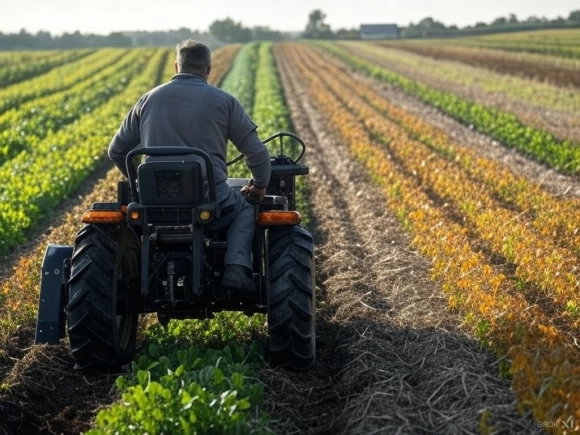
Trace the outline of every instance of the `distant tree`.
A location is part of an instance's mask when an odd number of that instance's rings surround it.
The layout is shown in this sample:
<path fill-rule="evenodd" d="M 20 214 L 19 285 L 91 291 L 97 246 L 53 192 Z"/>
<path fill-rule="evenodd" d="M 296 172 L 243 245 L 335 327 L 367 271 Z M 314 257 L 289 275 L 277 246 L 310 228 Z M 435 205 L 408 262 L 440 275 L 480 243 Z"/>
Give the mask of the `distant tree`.
<path fill-rule="evenodd" d="M 342 28 L 338 30 L 334 33 L 334 35 L 335 39 L 352 40 L 360 39 L 360 31 L 357 29 L 350 29 Z"/>
<path fill-rule="evenodd" d="M 37 44 L 38 48 L 43 49 L 47 49 L 52 47 L 53 43 L 53 41 L 52 36 L 50 32 L 42 31 L 38 31 L 35 36 L 36 41 L 37 39 Z"/>
<path fill-rule="evenodd" d="M 573 21 L 580 21 L 580 9 L 579 9 L 571 12 L 568 18 L 568 20 Z"/>
<path fill-rule="evenodd" d="M 77 48 L 87 46 L 85 39 L 78 30 L 72 33 L 65 32 L 57 41 L 56 46 L 59 48 Z"/>
<path fill-rule="evenodd" d="M 506 25 L 508 21 L 506 18 L 502 17 L 497 17 L 492 23 L 493 26 L 497 26 Z"/>
<path fill-rule="evenodd" d="M 241 22 L 239 23 L 235 22 L 229 17 L 223 20 L 216 20 L 208 27 L 211 34 L 222 41 L 227 43 L 234 42 L 247 42 L 251 40 L 252 36 L 251 30 L 243 27 Z"/>
<path fill-rule="evenodd" d="M 105 42 L 107 46 L 116 47 L 127 47 L 132 45 L 132 39 L 120 32 L 113 32 L 108 35 Z"/>
<path fill-rule="evenodd" d="M 309 15 L 308 22 L 306 26 L 305 31 L 302 35 L 306 38 L 315 39 L 325 39 L 332 38 L 333 35 L 330 26 L 323 21 L 326 19 L 326 14 L 318 9 L 312 11 Z"/>
<path fill-rule="evenodd" d="M 537 23 L 541 22 L 540 18 L 539 18 L 535 16 L 531 16 L 527 18 L 526 22 L 529 23 Z"/>
<path fill-rule="evenodd" d="M 508 21 L 511 24 L 515 24 L 519 22 L 517 16 L 514 14 L 512 12 L 509 16 Z"/>
<path fill-rule="evenodd" d="M 482 22 L 477 22 L 474 27 L 477 28 L 484 28 L 489 26 L 486 23 Z"/>
<path fill-rule="evenodd" d="M 423 19 L 417 24 L 417 28 L 418 27 L 425 30 L 442 30 L 446 29 L 446 26 L 442 23 L 433 19 L 432 17 L 427 17 Z"/>

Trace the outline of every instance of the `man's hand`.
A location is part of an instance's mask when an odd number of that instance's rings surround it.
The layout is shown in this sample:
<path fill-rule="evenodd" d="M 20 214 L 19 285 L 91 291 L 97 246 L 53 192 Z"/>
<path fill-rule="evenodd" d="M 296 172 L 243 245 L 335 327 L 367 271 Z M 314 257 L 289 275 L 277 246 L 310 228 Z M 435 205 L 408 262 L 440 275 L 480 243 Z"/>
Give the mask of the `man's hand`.
<path fill-rule="evenodd" d="M 253 204 L 257 204 L 262 203 L 266 192 L 266 188 L 261 189 L 257 187 L 253 184 L 253 180 L 250 180 L 250 183 L 242 187 L 240 192 L 245 198 L 249 202 Z"/>

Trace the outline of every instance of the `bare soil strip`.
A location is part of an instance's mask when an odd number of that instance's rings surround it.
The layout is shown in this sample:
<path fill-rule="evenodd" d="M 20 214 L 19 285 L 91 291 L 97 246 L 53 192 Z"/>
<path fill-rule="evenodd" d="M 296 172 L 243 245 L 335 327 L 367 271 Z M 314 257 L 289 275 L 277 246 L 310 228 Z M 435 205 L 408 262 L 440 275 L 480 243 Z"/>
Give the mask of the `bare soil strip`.
<path fill-rule="evenodd" d="M 533 55 L 525 53 L 516 53 L 482 48 L 435 44 L 431 42 L 423 43 L 393 42 L 378 42 L 377 45 L 393 48 L 432 58 L 438 60 L 446 60 L 457 61 L 465 64 L 498 72 L 504 74 L 514 75 L 541 81 L 547 81 L 559 86 L 567 86 L 580 87 L 580 72 L 577 67 L 578 64 L 556 57 Z"/>
<path fill-rule="evenodd" d="M 366 175 L 363 167 L 349 154 L 348 147 L 329 129 L 327 120 L 312 105 L 301 78 L 278 48 L 276 55 L 293 121 L 297 131 L 309 145 L 308 162 L 311 168 L 309 179 L 312 209 L 317 225 L 317 276 L 320 289 L 318 305 L 318 362 L 311 372 L 297 374 L 266 369 L 262 374 L 267 386 L 267 400 L 276 433 L 452 433 L 478 433 L 481 422 L 507 433 L 537 433 L 538 429 L 530 418 L 518 414 L 509 381 L 498 376 L 498 362 L 460 328 L 461 318 L 447 309 L 446 300 L 438 284 L 429 279 L 429 263 L 408 248 L 410 241 L 397 220 L 386 211 L 384 196 Z"/>
<path fill-rule="evenodd" d="M 330 62 L 342 69 L 346 74 L 354 80 L 361 81 L 373 87 L 380 96 L 410 113 L 419 117 L 424 121 L 444 131 L 458 144 L 471 147 L 482 156 L 502 163 L 516 174 L 520 175 L 540 185 L 549 192 L 557 196 L 580 196 L 580 177 L 561 174 L 554 169 L 541 164 L 521 154 L 514 149 L 508 148 L 486 135 L 478 132 L 447 115 L 430 105 L 426 104 L 394 87 L 386 83 L 368 76 L 356 70 L 322 50 L 317 49 L 317 54 L 327 62 Z"/>

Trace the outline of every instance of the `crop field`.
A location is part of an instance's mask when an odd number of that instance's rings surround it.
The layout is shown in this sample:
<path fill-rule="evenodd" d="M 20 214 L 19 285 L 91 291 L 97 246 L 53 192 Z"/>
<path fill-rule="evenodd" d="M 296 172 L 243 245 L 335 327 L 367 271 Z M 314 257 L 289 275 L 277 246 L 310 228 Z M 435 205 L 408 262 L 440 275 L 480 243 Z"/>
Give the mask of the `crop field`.
<path fill-rule="evenodd" d="M 152 315 L 141 316 L 138 356 L 123 373 L 90 375 L 71 370 L 74 365 L 66 340 L 58 346 L 33 345 L 41 262 L 47 243 L 70 244 L 81 227 L 80 216 L 94 202 L 115 201 L 119 173 L 106 158 L 106 148 L 128 109 L 149 89 L 172 78 L 174 53 L 166 48 L 112 49 L 0 53 L 0 412 L 0 434 L 146 434 L 340 433 L 349 434 L 495 434 L 577 433 L 580 429 L 580 90 L 577 31 L 549 31 L 441 41 L 359 42 L 264 42 L 226 46 L 214 51 L 211 82 L 235 96 L 254 120 L 262 139 L 279 130 L 291 130 L 303 138 L 308 147 L 305 159 L 311 174 L 299 180 L 297 206 L 316 241 L 317 360 L 312 370 L 301 373 L 269 368 L 264 360 L 266 316 L 224 312 L 209 320 L 174 320 L 164 329 Z M 249 176 L 242 162 L 230 168 L 231 177 Z"/>

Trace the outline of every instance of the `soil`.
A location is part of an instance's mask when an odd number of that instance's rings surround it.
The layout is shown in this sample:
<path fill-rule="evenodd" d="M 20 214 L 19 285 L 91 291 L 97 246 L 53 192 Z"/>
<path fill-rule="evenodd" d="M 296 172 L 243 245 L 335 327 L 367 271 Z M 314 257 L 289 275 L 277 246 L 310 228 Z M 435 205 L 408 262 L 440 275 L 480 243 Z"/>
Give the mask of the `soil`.
<path fill-rule="evenodd" d="M 425 44 L 380 42 L 378 45 L 406 51 L 439 60 L 450 60 L 477 67 L 491 70 L 499 73 L 519 76 L 545 82 L 549 82 L 557 86 L 567 86 L 580 87 L 580 76 L 578 68 L 566 59 L 552 57 L 509 52 L 480 48 L 443 45 L 429 43 Z"/>

